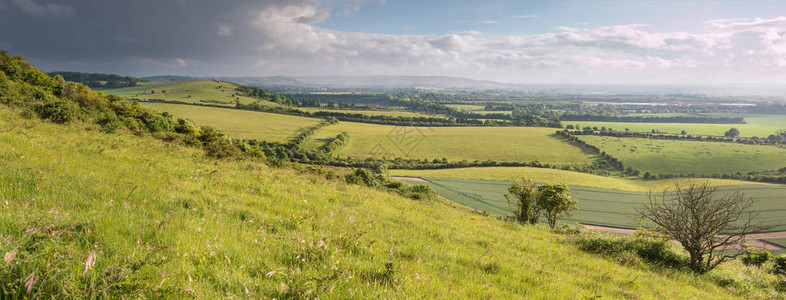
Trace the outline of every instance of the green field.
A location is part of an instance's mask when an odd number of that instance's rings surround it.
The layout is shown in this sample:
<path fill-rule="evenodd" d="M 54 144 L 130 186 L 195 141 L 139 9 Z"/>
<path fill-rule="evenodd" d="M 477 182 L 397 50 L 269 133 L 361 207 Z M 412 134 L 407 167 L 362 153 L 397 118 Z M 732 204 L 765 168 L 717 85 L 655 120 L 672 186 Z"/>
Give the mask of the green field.
<path fill-rule="evenodd" d="M 183 118 L 192 120 L 199 126 L 211 126 L 228 133 L 231 137 L 238 138 L 253 139 L 276 142 L 285 142 L 294 135 L 298 129 L 314 125 L 318 123 L 320 119 L 269 113 L 241 110 L 226 108 L 206 107 L 191 105 L 160 103 L 143 103 L 141 106 L 154 109 L 164 112 L 169 112 L 177 118 Z"/>
<path fill-rule="evenodd" d="M 464 104 L 446 104 L 445 106 L 458 110 L 465 111 L 481 111 L 485 109 L 485 105 Z"/>
<path fill-rule="evenodd" d="M 220 298 L 455 298 L 591 298 L 732 298 L 752 295 L 763 298 L 778 292 L 716 284 L 720 279 L 747 282 L 754 279 L 749 270 L 736 263 L 724 264 L 719 270 L 698 276 L 685 272 L 637 264 L 623 264 L 603 256 L 582 252 L 559 236 L 537 227 L 524 227 L 473 214 L 444 201 L 420 202 L 385 192 L 284 168 L 272 168 L 251 160 L 211 160 L 202 151 L 125 133 L 102 134 L 96 125 L 80 123 L 64 126 L 19 117 L 4 107 L 0 111 L 0 230 L 0 252 L 6 255 L 0 267 L 4 298 Z M 13 292 L 28 288 L 32 291 L 26 295 Z"/>
<path fill-rule="evenodd" d="M 311 107 L 299 107 L 298 109 L 303 111 L 314 112 L 323 111 L 340 113 L 349 114 L 360 114 L 372 116 L 381 116 L 404 117 L 438 117 L 440 116 L 414 112 L 398 110 L 358 110 L 336 109 L 331 109 Z"/>
<path fill-rule="evenodd" d="M 743 117 L 748 124 L 705 124 L 683 123 L 638 123 L 616 122 L 597 122 L 575 121 L 563 121 L 563 126 L 579 124 L 580 128 L 587 127 L 605 127 L 614 129 L 616 131 L 624 131 L 626 127 L 632 131 L 649 132 L 654 129 L 662 132 L 673 133 L 680 133 L 684 129 L 687 134 L 700 135 L 708 135 L 723 136 L 726 131 L 733 127 L 739 129 L 741 136 L 749 137 L 753 136 L 766 137 L 781 130 L 786 130 L 786 115 L 741 114 L 703 114 L 707 116 Z"/>
<path fill-rule="evenodd" d="M 409 127 L 343 122 L 337 125 L 324 128 L 315 134 L 315 138 L 331 138 L 342 132 L 350 133 L 350 142 L 337 155 L 362 158 L 369 157 L 436 159 L 462 160 L 529 161 L 562 165 L 588 163 L 593 161 L 594 155 L 585 153 L 579 148 L 564 142 L 554 136 L 555 129 L 538 127 Z M 312 147 L 319 145 L 319 142 L 311 142 Z"/>
<path fill-rule="evenodd" d="M 765 241 L 778 245 L 784 248 L 786 248 L 786 238 L 780 238 L 778 239 L 765 239 Z"/>
<path fill-rule="evenodd" d="M 660 191 L 673 186 L 673 180 L 669 179 L 657 180 L 627 179 L 616 177 L 609 177 L 583 173 L 566 171 L 554 169 L 523 167 L 475 167 L 471 168 L 440 169 L 430 170 L 389 170 L 390 174 L 394 176 L 429 177 L 464 179 L 497 180 L 515 180 L 523 177 L 535 179 L 540 182 L 549 183 L 567 183 L 574 186 L 592 187 L 617 190 L 647 192 L 651 190 Z M 731 185 L 769 185 L 767 184 L 747 181 L 716 179 L 697 179 L 708 182 L 714 186 Z M 690 179 L 679 179 L 680 182 L 685 182 Z"/>
<path fill-rule="evenodd" d="M 581 139 L 620 159 L 625 165 L 638 169 L 643 173 L 648 171 L 654 174 L 678 174 L 704 176 L 702 175 L 745 173 L 753 171 L 771 171 L 786 167 L 786 149 L 773 146 L 749 145 L 734 143 L 668 140 L 637 138 L 623 138 L 600 136 L 580 136 Z"/>
<path fill-rule="evenodd" d="M 649 200 L 646 192 L 623 191 L 571 185 L 572 196 L 578 200 L 578 209 L 572 217 L 564 217 L 561 221 L 636 229 L 639 225 L 636 219 L 640 216 L 636 210 Z M 511 184 L 511 181 L 489 180 L 481 180 L 425 177 L 424 179 L 442 196 L 463 205 L 497 215 L 507 215 L 511 212 L 503 195 Z M 781 222 L 786 216 L 786 187 L 775 185 L 745 185 L 743 186 L 721 186 L 717 188 L 721 194 L 739 190 L 743 192 L 746 198 L 751 198 L 758 202 L 752 207 L 752 212 L 761 213 L 757 220 L 763 224 L 769 224 L 778 225 L 771 230 L 786 230 L 786 223 Z M 535 176 L 534 180 L 541 181 Z M 408 181 L 414 184 L 419 182 Z"/>
<path fill-rule="evenodd" d="M 202 81 L 172 81 L 150 82 L 140 82 L 138 86 L 125 88 L 101 90 L 106 93 L 122 96 L 129 98 L 145 100 L 157 99 L 158 100 L 187 102 L 192 103 L 202 103 L 214 105 L 219 105 L 234 106 L 237 100 L 244 104 L 255 102 L 257 99 L 237 95 L 235 90 L 238 86 L 234 83 L 210 81 Z M 271 105 L 277 105 L 274 103 L 268 103 Z M 162 90 L 166 90 L 165 94 Z"/>

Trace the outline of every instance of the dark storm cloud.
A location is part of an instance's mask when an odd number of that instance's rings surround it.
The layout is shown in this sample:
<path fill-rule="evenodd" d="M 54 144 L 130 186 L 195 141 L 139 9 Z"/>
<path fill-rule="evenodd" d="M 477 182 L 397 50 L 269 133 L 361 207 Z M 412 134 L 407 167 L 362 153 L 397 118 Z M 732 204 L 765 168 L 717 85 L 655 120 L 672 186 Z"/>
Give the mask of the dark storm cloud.
<path fill-rule="evenodd" d="M 92 70 L 109 70 L 120 67 L 125 68 L 114 72 L 138 72 L 151 67 L 165 71 L 185 66 L 204 66 L 241 59 L 253 54 L 256 41 L 250 37 L 245 25 L 254 17 L 252 12 L 279 4 L 283 1 L 214 1 L 184 0 L 137 0 L 133 1 L 77 0 L 56 1 L 50 0 L 0 0 L 0 44 L 14 54 L 22 55 L 46 69 L 61 68 Z"/>

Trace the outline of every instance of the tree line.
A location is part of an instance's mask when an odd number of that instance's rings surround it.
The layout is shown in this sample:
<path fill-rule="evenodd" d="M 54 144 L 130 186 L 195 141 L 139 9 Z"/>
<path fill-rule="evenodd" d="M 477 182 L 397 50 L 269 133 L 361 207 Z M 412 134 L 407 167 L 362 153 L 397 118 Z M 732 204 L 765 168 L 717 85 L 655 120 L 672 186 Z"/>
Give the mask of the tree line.
<path fill-rule="evenodd" d="M 61 76 L 66 81 L 81 83 L 91 88 L 120 88 L 137 86 L 142 80 L 138 78 L 127 76 L 123 76 L 112 74 L 93 73 L 73 72 L 57 71 L 59 72 L 51 72 L 47 74 L 52 77 Z"/>

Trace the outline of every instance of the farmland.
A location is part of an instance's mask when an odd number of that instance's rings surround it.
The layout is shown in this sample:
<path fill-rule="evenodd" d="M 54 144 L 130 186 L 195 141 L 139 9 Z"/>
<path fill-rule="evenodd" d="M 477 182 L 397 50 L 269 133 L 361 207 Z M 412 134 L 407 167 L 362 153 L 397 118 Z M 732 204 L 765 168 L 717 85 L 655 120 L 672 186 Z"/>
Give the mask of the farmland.
<path fill-rule="evenodd" d="M 531 127 L 404 127 L 344 122 L 317 131 L 316 138 L 330 138 L 346 131 L 350 136 L 350 143 L 338 155 L 362 158 L 369 157 L 405 158 L 462 160 L 529 161 L 538 161 L 545 163 L 563 165 L 589 163 L 593 161 L 594 156 L 555 137 L 553 128 Z"/>
<path fill-rule="evenodd" d="M 698 277 L 685 272 L 668 272 L 626 265 L 583 251 L 562 241 L 563 237 L 538 228 L 519 226 L 479 216 L 444 201 L 424 203 L 372 189 L 283 168 L 272 168 L 250 160 L 214 160 L 206 158 L 198 149 L 169 144 L 153 138 L 122 133 L 111 135 L 83 129 L 86 124 L 61 125 L 21 118 L 5 107 L 0 108 L 0 168 L 0 199 L 5 204 L 0 212 L 0 253 L 4 253 L 6 263 L 0 264 L 0 282 L 14 284 L 35 273 L 34 294 L 63 298 L 89 293 L 114 298 L 133 297 L 156 298 L 164 296 L 214 298 L 242 295 L 251 298 L 297 298 L 304 295 L 318 295 L 327 298 L 427 298 L 436 295 L 452 298 L 514 298 L 524 294 L 539 298 L 558 298 L 565 290 L 578 297 L 635 295 L 650 298 L 730 298 L 742 292 L 717 285 L 710 276 Z M 96 258 L 86 268 L 85 257 Z M 320 286 L 311 289 L 317 277 Z M 635 284 L 629 284 L 631 277 L 638 278 Z"/>
<path fill-rule="evenodd" d="M 674 181 L 669 179 L 655 180 L 648 180 L 610 177 L 552 169 L 524 167 L 475 167 L 473 168 L 441 169 L 433 170 L 389 170 L 391 176 L 404 176 L 461 179 L 498 180 L 515 180 L 523 177 L 532 178 L 544 183 L 566 183 L 575 186 L 591 187 L 627 191 L 647 192 L 651 190 L 660 191 L 673 186 Z M 765 185 L 762 183 L 734 180 L 716 179 L 700 179 L 707 180 L 712 186 L 735 185 Z M 681 183 L 689 179 L 679 179 Z"/>
<path fill-rule="evenodd" d="M 680 134 L 683 129 L 687 134 L 698 135 L 710 135 L 723 136 L 726 131 L 733 127 L 739 129 L 741 136 L 752 137 L 750 136 L 766 137 L 780 130 L 786 130 L 786 118 L 782 115 L 742 114 L 706 114 L 706 116 L 717 117 L 743 117 L 748 124 L 707 124 L 685 123 L 641 123 L 619 122 L 598 122 L 576 121 L 565 121 L 562 125 L 578 125 L 581 127 L 605 127 L 614 129 L 616 131 L 622 131 L 627 128 L 632 131 L 649 132 L 656 130 L 661 132 L 674 133 Z M 653 114 L 657 116 L 668 116 L 681 115 L 683 114 Z"/>
<path fill-rule="evenodd" d="M 348 114 L 360 114 L 372 116 L 381 116 L 404 117 L 436 117 L 436 115 L 424 114 L 420 113 L 401 110 L 362 110 L 340 109 L 333 109 L 310 107 L 300 107 L 299 110 L 310 112 L 317 112 L 321 111 L 341 113 Z"/>
<path fill-rule="evenodd" d="M 201 80 L 203 81 L 171 81 L 149 82 L 140 82 L 138 86 L 116 89 L 103 90 L 105 93 L 118 95 L 130 98 L 144 100 L 152 100 L 175 101 L 193 103 L 199 103 L 217 105 L 234 106 L 237 101 L 246 104 L 256 101 L 256 99 L 244 96 L 237 95 L 235 90 L 238 86 L 234 83 Z M 271 105 L 276 105 L 272 103 L 265 103 Z"/>
<path fill-rule="evenodd" d="M 255 139 L 276 142 L 285 142 L 299 129 L 317 124 L 320 119 L 260 112 L 248 111 L 226 108 L 206 107 L 191 105 L 160 103 L 141 103 L 145 107 L 152 108 L 162 112 L 168 112 L 178 118 L 190 119 L 200 126 L 211 126 L 226 132 L 231 136 L 235 138 Z"/>
<path fill-rule="evenodd" d="M 698 176 L 716 174 L 732 174 L 738 172 L 745 173 L 753 171 L 771 171 L 786 167 L 786 149 L 773 146 L 749 145 L 734 143 L 668 140 L 637 138 L 621 138 L 601 136 L 580 136 L 582 140 L 618 158 L 628 166 L 638 169 L 643 173 L 648 171 L 654 174 L 667 174 L 694 175 Z"/>
<path fill-rule="evenodd" d="M 635 228 L 639 225 L 636 219 L 641 215 L 635 210 L 648 201 L 647 193 L 643 192 L 612 190 L 593 187 L 578 186 L 570 184 L 572 196 L 578 200 L 579 208 L 572 217 L 564 217 L 562 221 L 626 228 Z M 510 181 L 443 178 L 424 177 L 428 184 L 444 197 L 463 205 L 479 210 L 484 210 L 491 214 L 502 215 L 510 214 L 507 202 L 503 195 L 511 183 Z M 719 186 L 718 190 L 720 194 L 741 190 L 747 198 L 751 198 L 757 201 L 750 211 L 760 213 L 757 221 L 766 224 L 778 224 L 773 230 L 786 230 L 786 224 L 779 221 L 786 212 L 783 195 L 786 194 L 786 187 L 775 185 L 745 185 L 741 186 Z M 533 177 L 538 182 L 539 178 Z"/>

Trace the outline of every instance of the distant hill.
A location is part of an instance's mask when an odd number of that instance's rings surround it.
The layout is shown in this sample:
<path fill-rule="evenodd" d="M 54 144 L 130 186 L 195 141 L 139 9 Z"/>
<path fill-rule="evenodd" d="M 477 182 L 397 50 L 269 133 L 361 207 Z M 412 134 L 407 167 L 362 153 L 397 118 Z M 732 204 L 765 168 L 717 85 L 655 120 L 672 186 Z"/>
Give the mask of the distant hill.
<path fill-rule="evenodd" d="M 143 77 L 142 79 L 149 81 L 181 81 L 215 79 L 245 85 L 263 87 L 284 87 L 317 89 L 321 88 L 340 89 L 438 89 L 456 90 L 479 89 L 522 89 L 521 85 L 501 83 L 490 81 L 483 81 L 466 78 L 442 76 L 301 76 L 235 77 L 196 77 L 164 75 L 160 76 Z"/>

